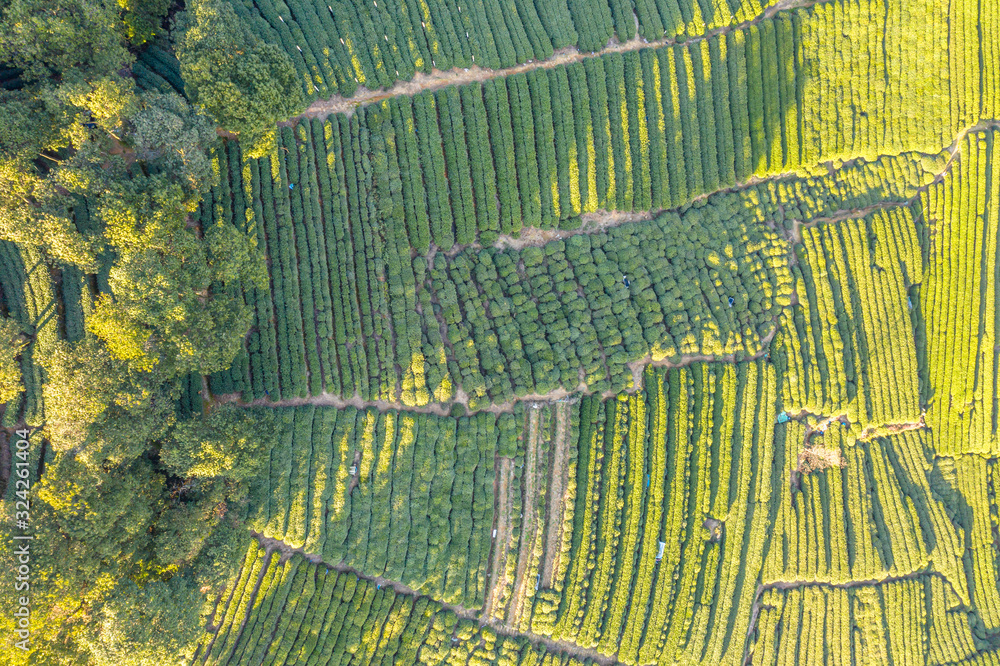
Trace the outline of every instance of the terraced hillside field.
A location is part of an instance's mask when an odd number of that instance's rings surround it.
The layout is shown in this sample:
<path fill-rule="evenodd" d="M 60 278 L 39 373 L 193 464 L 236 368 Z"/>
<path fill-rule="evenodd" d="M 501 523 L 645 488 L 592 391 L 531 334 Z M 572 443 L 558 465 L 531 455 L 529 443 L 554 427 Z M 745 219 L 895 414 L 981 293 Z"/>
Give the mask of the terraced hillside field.
<path fill-rule="evenodd" d="M 49 524 L 38 531 L 44 598 L 34 656 L 50 664 L 603 666 L 797 664 L 1000 665 L 1000 341 L 1000 4 L 992 0 L 471 0 L 191 0 L 167 32 L 133 48 L 128 83 L 169 109 L 187 99 L 203 112 L 184 38 L 205 6 L 238 22 L 247 52 L 210 54 L 218 63 L 283 64 L 298 106 L 256 133 L 150 115 L 123 128 L 208 136 L 208 153 L 149 150 L 114 133 L 98 171 L 61 173 L 47 192 L 74 196 L 65 218 L 93 244 L 93 262 L 65 260 L 66 247 L 29 242 L 0 224 L 0 323 L 11 321 L 13 390 L 2 412 L 3 512 L 11 526 L 30 498 Z M 93 184 L 156 154 L 204 169 L 198 197 L 170 200 L 196 177 L 148 195 L 121 188 L 96 198 Z M 164 304 L 144 328 L 106 315 L 114 303 Z M 170 205 L 180 221 L 155 254 L 137 250 Z M 95 367 L 132 381 L 69 399 Z M 0 67 L 0 86 L 20 105 L 31 68 Z M 171 270 L 192 272 L 194 320 L 168 278 Z M 171 247 L 198 242 L 198 258 L 169 263 Z M 228 353 L 195 364 L 199 346 L 225 345 Z M 129 292 L 122 286 L 145 269 L 160 276 Z M 56 165 L 76 154 L 46 147 L 39 154 Z M 141 179 L 167 183 L 169 170 L 143 167 Z M 104 116 L 89 110 L 78 128 L 103 128 Z M 12 128 L 0 148 L 25 151 Z M 115 207 L 129 201 L 145 212 L 132 219 Z M 226 269 L 228 253 L 256 269 Z M 69 560 L 74 578 L 54 573 Z"/>

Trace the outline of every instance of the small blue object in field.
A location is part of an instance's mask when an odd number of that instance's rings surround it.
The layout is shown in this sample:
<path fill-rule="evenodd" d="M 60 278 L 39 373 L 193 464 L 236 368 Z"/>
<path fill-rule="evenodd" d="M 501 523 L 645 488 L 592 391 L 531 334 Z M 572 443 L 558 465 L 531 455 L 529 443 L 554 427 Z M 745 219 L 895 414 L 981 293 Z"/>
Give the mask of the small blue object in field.
<path fill-rule="evenodd" d="M 735 301 L 734 297 L 729 297 L 728 302 L 729 307 L 731 307 L 734 305 Z"/>
<path fill-rule="evenodd" d="M 290 191 L 292 188 L 293 190 L 295 186 L 294 184 L 290 184 L 289 187 Z"/>

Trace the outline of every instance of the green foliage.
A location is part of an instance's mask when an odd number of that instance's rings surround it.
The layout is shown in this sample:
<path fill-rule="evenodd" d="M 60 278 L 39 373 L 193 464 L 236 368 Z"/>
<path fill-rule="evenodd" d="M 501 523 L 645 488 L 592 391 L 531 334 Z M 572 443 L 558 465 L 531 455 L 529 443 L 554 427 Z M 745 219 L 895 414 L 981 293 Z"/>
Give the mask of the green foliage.
<path fill-rule="evenodd" d="M 151 40 L 161 32 L 161 24 L 168 13 L 171 3 L 167 0 L 117 0 L 123 12 L 122 20 L 125 26 L 127 39 L 131 45 L 141 45 Z"/>
<path fill-rule="evenodd" d="M 21 381 L 22 377 L 20 364 L 18 358 L 26 343 L 23 338 L 20 326 L 11 319 L 5 317 L 0 319 L 0 403 L 9 403 L 21 393 L 22 387 Z"/>
<path fill-rule="evenodd" d="M 148 666 L 170 662 L 188 650 L 188 646 L 198 638 L 201 593 L 190 578 L 175 576 L 163 581 L 150 581 L 140 585 L 128 580 L 106 600 L 86 631 L 91 634 L 81 640 L 90 650 L 92 663 L 104 666 Z"/>
<path fill-rule="evenodd" d="M 91 465 L 97 468 L 106 461 L 126 463 L 141 455 L 152 442 L 162 437 L 173 423 L 173 397 L 169 387 L 163 385 L 161 377 L 135 369 L 118 360 L 92 337 L 76 343 L 58 342 L 44 360 L 48 378 L 44 389 L 47 415 L 45 430 L 55 450 L 62 452 L 74 451 Z"/>
<path fill-rule="evenodd" d="M 119 3 L 105 0 L 59 0 L 53 3 L 36 0 L 14 0 L 5 6 L 3 14 L 4 29 L 0 38 L 0 61 L 19 67 L 25 72 L 26 77 L 33 80 L 60 79 L 64 90 L 76 88 L 96 76 L 106 76 L 131 62 L 132 58 L 126 47 L 124 26 L 119 20 Z"/>
<path fill-rule="evenodd" d="M 58 108 L 52 108 L 36 95 L 24 90 L 9 92 L 0 90 L 0 105 L 7 120 L 0 129 L 0 202 L 0 238 L 26 246 L 40 246 L 60 261 L 91 269 L 95 266 L 93 242 L 74 227 L 72 214 L 73 202 L 59 187 L 55 179 L 44 177 L 34 163 L 39 155 L 64 147 L 66 140 L 63 134 L 71 125 Z"/>
<path fill-rule="evenodd" d="M 924 280 L 914 298 L 918 339 L 914 363 L 921 362 L 923 403 L 927 404 L 927 423 L 938 436 L 938 449 L 949 454 L 972 453 L 991 455 L 1000 449 L 994 424 L 998 410 L 996 402 L 996 323 L 998 284 L 996 253 L 1000 175 L 1000 153 L 995 132 L 967 134 L 961 148 L 963 159 L 942 180 L 921 193 L 915 216 L 922 217 L 924 231 L 922 263 L 913 255 L 899 253 L 906 284 Z"/>
<path fill-rule="evenodd" d="M 798 291 L 804 295 L 799 303 L 783 321 L 789 354 L 789 380 L 785 385 L 785 402 L 791 410 L 804 408 L 813 413 L 846 414 L 851 422 L 872 429 L 894 422 L 914 422 L 920 419 L 917 356 L 908 315 L 908 285 L 919 281 L 916 232 L 911 214 L 904 208 L 875 212 L 863 219 L 820 225 L 804 230 Z M 869 267 L 873 260 L 882 269 L 872 274 Z M 889 339 L 897 344 L 884 344 Z"/>
<path fill-rule="evenodd" d="M 995 116 L 996 11 L 992 3 L 827 3 L 778 13 L 774 2 L 567 1 L 343 3 L 195 0 L 182 9 L 175 34 L 179 60 L 153 46 L 133 65 L 129 49 L 156 34 L 166 3 L 12 0 L 0 12 L 0 359 L 0 390 L 13 468 L 32 479 L 34 491 L 7 481 L 4 514 L 30 501 L 38 525 L 35 661 L 42 663 L 190 663 L 279 663 L 574 664 L 580 660 L 498 632 L 419 593 L 483 613 L 511 630 L 553 637 L 629 664 L 837 661 L 971 663 L 1000 629 L 995 546 L 997 172 L 993 132 L 975 130 L 939 155 L 956 134 Z M 313 97 L 384 87 L 434 69 L 511 67 L 567 47 L 597 49 L 634 35 L 662 43 L 383 100 L 332 117 L 274 129 Z M 247 408 L 230 400 L 332 398 L 368 407 Z M 334 569 L 257 546 L 249 530 L 321 558 Z M 585 393 L 582 403 L 525 406 L 518 398 Z M 416 588 L 405 594 L 342 569 Z M 18 565 L 6 534 L 0 554 L 7 569 Z M 206 118 L 172 93 L 185 88 Z"/>
<path fill-rule="evenodd" d="M 388 576 L 390 571 L 406 585 L 455 603 L 482 604 L 493 503 L 492 469 L 498 441 L 496 419 L 488 414 L 457 418 L 370 409 L 353 414 L 330 407 L 308 407 L 276 410 L 270 462 L 251 491 L 251 528 L 297 547 L 303 543 L 332 563 L 343 562 L 370 576 Z M 321 440 L 329 449 L 317 449 L 316 442 Z M 508 431 L 514 426 L 504 419 Z M 353 476 L 349 468 L 358 465 Z"/>
<path fill-rule="evenodd" d="M 275 123 L 297 113 L 302 103 L 301 90 L 290 58 L 275 45 L 261 40 L 237 15 L 230 4 L 216 0 L 199 0 L 189 4 L 184 15 L 178 19 L 176 42 L 177 55 L 188 96 L 197 107 L 204 110 L 223 128 L 253 140 L 271 131 Z"/>
<path fill-rule="evenodd" d="M 261 464 L 262 455 L 266 450 L 273 415 L 267 411 L 251 411 L 224 404 L 210 410 L 206 415 L 177 423 L 169 440 L 164 443 L 160 451 L 160 457 L 167 469 L 181 477 L 188 478 L 246 480 L 256 474 Z"/>
<path fill-rule="evenodd" d="M 251 546 L 242 566 L 244 572 L 225 594 L 232 602 L 220 610 L 216 625 L 199 640 L 206 664 L 224 663 L 231 653 L 242 659 L 256 659 L 267 653 L 286 661 L 297 654 L 306 664 L 357 657 L 370 664 L 386 659 L 425 665 L 460 662 L 474 664 L 541 664 L 552 658 L 567 666 L 583 666 L 588 662 L 532 644 L 522 638 L 500 637 L 494 629 L 467 618 L 459 619 L 452 610 L 443 609 L 439 601 L 399 591 L 349 573 L 342 573 L 305 561 L 299 554 L 282 563 Z M 249 594 L 259 575 L 261 584 L 255 595 Z"/>

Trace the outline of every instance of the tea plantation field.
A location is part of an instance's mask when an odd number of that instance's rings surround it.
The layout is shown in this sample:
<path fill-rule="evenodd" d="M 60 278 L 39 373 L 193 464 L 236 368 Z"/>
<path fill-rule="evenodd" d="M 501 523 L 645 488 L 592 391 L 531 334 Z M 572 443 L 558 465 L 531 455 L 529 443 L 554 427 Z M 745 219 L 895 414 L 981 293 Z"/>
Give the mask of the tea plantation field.
<path fill-rule="evenodd" d="M 186 375 L 169 411 L 181 419 L 233 405 L 270 418 L 245 494 L 226 508 L 240 535 L 236 573 L 199 590 L 199 632 L 170 663 L 209 665 L 491 665 L 1000 664 L 1000 247 L 1000 4 L 967 0 L 397 0 L 231 0 L 240 22 L 290 59 L 309 110 L 280 122 L 264 155 L 232 133 L 209 153 L 215 183 L 188 215 L 191 226 L 243 231 L 266 259 L 264 280 L 226 282 L 227 293 L 248 308 L 249 327 L 229 367 Z M 42 426 L 52 394 L 44 361 L 65 341 L 83 340 L 115 273 L 54 264 L 32 248 L 0 240 L 0 312 L 27 331 L 19 362 L 24 388 L 2 413 L 4 428 Z M 183 75 L 168 45 L 145 47 L 131 72 L 146 90 L 184 91 Z M 54 451 L 34 434 L 26 450 L 35 471 Z M 73 211 L 79 228 L 98 224 L 85 203 Z"/>

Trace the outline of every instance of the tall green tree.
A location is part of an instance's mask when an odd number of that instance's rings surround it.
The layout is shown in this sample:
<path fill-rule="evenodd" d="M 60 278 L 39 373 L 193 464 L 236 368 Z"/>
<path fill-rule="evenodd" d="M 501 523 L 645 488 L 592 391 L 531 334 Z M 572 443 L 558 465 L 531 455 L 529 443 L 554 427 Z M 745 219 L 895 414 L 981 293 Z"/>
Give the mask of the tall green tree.
<path fill-rule="evenodd" d="M 165 379 L 190 372 L 206 374 L 228 368 L 250 326 L 250 312 L 243 300 L 227 287 L 238 281 L 247 284 L 262 284 L 265 278 L 263 259 L 252 238 L 224 221 L 201 228 L 193 218 L 202 194 L 214 178 L 207 152 L 218 140 L 210 121 L 176 95 L 144 94 L 137 99 L 136 112 L 121 123 L 121 137 L 114 139 L 114 151 L 96 153 L 100 160 L 85 150 L 78 151 L 65 167 L 75 175 L 76 194 L 87 197 L 104 229 L 103 239 L 116 258 L 109 275 L 111 293 L 102 295 L 87 323 L 89 330 L 105 343 L 112 356 L 147 372 L 156 368 Z"/>
<path fill-rule="evenodd" d="M 116 0 L 122 11 L 122 21 L 124 25 L 128 41 L 134 45 L 140 45 L 150 40 L 161 32 L 161 26 L 171 6 L 171 0 Z"/>
<path fill-rule="evenodd" d="M 163 581 L 155 580 L 140 584 L 130 580 L 124 581 L 104 603 L 94 619 L 87 625 L 83 640 L 89 649 L 93 666 L 155 666 L 178 663 L 180 655 L 185 654 L 201 634 L 199 625 L 202 596 L 194 580 L 185 576 L 174 576 Z"/>
<path fill-rule="evenodd" d="M 290 58 L 279 46 L 262 41 L 245 22 L 240 20 L 229 3 L 219 0 L 192 0 L 177 21 L 175 46 L 185 84 L 185 91 L 194 104 L 214 118 L 222 128 L 240 135 L 241 139 L 251 142 L 273 137 L 275 124 L 292 116 L 300 111 L 304 103 L 302 87 Z"/>
<path fill-rule="evenodd" d="M 177 424 L 170 439 L 163 445 L 160 455 L 167 469 L 181 477 L 218 478 L 245 480 L 256 474 L 268 449 L 267 445 L 272 431 L 272 413 L 267 410 L 247 410 L 228 404 L 223 404 L 211 409 L 207 415 L 199 416 Z"/>
<path fill-rule="evenodd" d="M 74 84 L 112 74 L 133 61 L 128 49 L 117 3 L 104 0 L 11 0 L 3 10 L 3 29 L 0 33 L 0 61 L 11 64 L 22 69 L 29 80 L 49 83 L 55 88 L 65 83 Z"/>
<path fill-rule="evenodd" d="M 49 376 L 44 388 L 46 411 L 45 431 L 54 450 L 69 453 L 96 469 L 108 463 L 123 464 L 135 459 L 168 433 L 175 420 L 174 403 L 177 390 L 158 373 L 143 371 L 113 357 L 103 344 L 92 336 L 75 343 L 59 342 L 43 362 Z"/>

